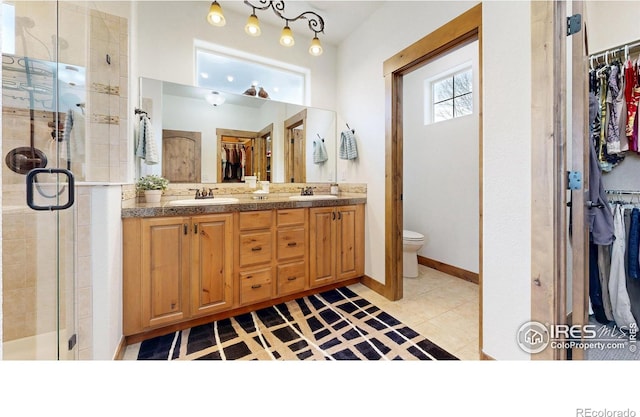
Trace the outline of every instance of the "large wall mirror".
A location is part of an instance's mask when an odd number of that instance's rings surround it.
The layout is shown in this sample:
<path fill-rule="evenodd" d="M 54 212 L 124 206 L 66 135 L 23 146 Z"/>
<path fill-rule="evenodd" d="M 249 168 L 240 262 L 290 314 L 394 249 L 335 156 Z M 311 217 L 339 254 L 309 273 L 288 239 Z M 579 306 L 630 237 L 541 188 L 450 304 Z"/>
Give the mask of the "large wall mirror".
<path fill-rule="evenodd" d="M 257 97 L 221 92 L 215 93 L 218 104 L 214 106 L 206 100 L 206 96 L 214 93 L 208 89 L 146 78 L 140 78 L 140 109 L 146 112 L 151 120 L 159 155 L 159 165 L 147 166 L 142 161 L 138 174 L 155 173 L 163 175 L 173 183 L 219 183 L 244 182 L 246 176 L 255 175 L 261 180 L 274 183 L 297 182 L 336 182 L 337 134 L 336 115 L 334 111 L 295 105 Z"/>

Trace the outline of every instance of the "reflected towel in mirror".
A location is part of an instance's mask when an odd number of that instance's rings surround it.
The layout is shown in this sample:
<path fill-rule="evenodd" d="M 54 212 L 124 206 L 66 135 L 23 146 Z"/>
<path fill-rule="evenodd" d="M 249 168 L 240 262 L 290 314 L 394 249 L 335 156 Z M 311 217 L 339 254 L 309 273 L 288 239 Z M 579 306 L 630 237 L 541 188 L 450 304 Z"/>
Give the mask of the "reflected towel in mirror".
<path fill-rule="evenodd" d="M 316 164 L 322 164 L 328 160 L 328 156 L 324 142 L 324 138 L 320 142 L 314 141 L 313 144 L 313 162 Z"/>

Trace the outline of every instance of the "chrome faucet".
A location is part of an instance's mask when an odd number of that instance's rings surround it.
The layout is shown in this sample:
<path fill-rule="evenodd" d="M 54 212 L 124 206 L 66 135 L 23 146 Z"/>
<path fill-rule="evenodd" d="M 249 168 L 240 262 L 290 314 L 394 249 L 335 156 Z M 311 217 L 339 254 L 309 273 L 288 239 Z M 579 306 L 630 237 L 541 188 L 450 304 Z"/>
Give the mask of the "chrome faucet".
<path fill-rule="evenodd" d="M 314 195 L 313 190 L 315 187 L 307 186 L 309 187 L 305 187 L 301 188 L 301 194 L 299 195 L 305 196 L 309 196 Z"/>

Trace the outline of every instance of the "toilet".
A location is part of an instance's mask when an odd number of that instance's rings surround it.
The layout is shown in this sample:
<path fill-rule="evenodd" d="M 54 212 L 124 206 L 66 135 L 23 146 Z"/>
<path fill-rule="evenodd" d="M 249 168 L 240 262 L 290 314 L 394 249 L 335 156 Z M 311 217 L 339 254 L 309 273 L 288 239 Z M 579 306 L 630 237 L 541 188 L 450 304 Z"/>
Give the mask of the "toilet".
<path fill-rule="evenodd" d="M 403 276 L 406 277 L 414 278 L 418 276 L 418 267 L 417 252 L 424 244 L 424 235 L 410 230 L 403 230 Z"/>

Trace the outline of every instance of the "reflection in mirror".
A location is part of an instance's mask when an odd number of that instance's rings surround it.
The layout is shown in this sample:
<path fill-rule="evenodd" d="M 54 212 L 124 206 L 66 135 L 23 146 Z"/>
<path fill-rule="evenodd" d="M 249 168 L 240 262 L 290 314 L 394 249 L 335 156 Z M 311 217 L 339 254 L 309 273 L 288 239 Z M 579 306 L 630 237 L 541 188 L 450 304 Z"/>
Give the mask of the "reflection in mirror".
<path fill-rule="evenodd" d="M 336 182 L 336 112 L 290 104 L 262 98 L 219 92 L 224 99 L 224 103 L 213 106 L 205 101 L 205 96 L 211 94 L 211 90 L 162 81 L 140 78 L 140 106 L 151 118 L 153 129 L 163 133 L 153 135 L 162 153 L 159 166 L 138 166 L 138 176 L 150 173 L 161 174 L 174 183 L 185 182 L 219 183 L 228 182 L 244 182 L 244 176 L 255 175 L 261 180 L 277 183 L 293 182 Z M 326 158 L 317 158 L 317 150 L 322 142 Z M 173 141 L 169 146 L 164 141 Z"/>

